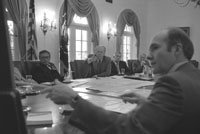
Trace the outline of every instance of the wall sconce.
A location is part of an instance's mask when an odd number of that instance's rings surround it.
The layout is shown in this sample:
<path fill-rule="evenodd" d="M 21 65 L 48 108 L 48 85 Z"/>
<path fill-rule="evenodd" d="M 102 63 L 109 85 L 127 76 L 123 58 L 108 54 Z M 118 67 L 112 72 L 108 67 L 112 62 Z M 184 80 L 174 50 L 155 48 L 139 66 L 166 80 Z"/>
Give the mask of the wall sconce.
<path fill-rule="evenodd" d="M 107 36 L 108 41 L 109 41 L 111 37 L 115 37 L 116 35 L 116 25 L 111 23 L 112 22 L 108 23 Z"/>
<path fill-rule="evenodd" d="M 56 25 L 55 21 L 51 20 L 50 22 L 50 19 L 46 17 L 46 13 L 44 12 L 43 20 L 41 22 L 40 27 L 44 34 L 45 35 L 47 34 L 45 33 L 49 30 L 50 31 L 54 31 L 56 29 Z"/>

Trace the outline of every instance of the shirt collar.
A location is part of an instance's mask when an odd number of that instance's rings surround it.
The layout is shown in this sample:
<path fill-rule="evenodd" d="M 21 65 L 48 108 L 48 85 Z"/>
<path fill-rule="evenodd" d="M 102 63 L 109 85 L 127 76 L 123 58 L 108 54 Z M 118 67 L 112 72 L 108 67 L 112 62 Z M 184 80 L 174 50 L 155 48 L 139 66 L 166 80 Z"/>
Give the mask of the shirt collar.
<path fill-rule="evenodd" d="M 174 64 L 168 72 L 169 73 L 174 72 L 181 66 L 187 63 L 188 63 L 187 59 L 186 61 L 184 61 Z"/>

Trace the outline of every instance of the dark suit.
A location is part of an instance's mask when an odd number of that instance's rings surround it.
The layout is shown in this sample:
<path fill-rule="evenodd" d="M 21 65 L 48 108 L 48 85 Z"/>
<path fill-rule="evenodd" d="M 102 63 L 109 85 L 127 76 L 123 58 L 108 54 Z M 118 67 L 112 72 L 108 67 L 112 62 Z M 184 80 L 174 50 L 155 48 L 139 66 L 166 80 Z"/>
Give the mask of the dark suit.
<path fill-rule="evenodd" d="M 85 60 L 82 65 L 80 69 L 81 71 L 80 70 L 81 76 L 81 78 L 89 78 L 93 76 L 94 74 L 94 70 L 91 62 L 90 64 L 86 61 L 88 60 Z"/>
<path fill-rule="evenodd" d="M 117 64 L 115 61 L 112 61 L 111 64 L 111 75 L 116 75 L 120 73 L 121 73 L 121 69 L 124 68 L 125 70 L 125 74 L 128 74 L 129 72 L 129 70 L 127 66 L 126 62 L 122 61 L 119 61 Z M 117 66 L 119 66 L 119 73 L 118 71 L 117 67 L 118 68 Z"/>
<path fill-rule="evenodd" d="M 103 61 L 96 63 L 98 62 L 94 62 L 92 63 L 94 71 L 94 75 L 96 75 L 100 77 L 110 76 L 111 72 L 111 58 L 106 56 L 104 56 L 102 60 Z"/>
<path fill-rule="evenodd" d="M 200 134 L 200 126 L 199 128 L 200 120 L 200 70 L 196 69 L 191 63 L 187 63 L 182 65 L 174 72 L 165 75 L 158 79 L 147 101 L 139 106 L 134 110 L 127 114 L 119 114 L 108 111 L 93 105 L 85 100 L 81 99 L 77 101 L 74 112 L 72 113 L 70 121 L 71 123 L 78 124 L 80 128 L 88 130 L 92 133 L 99 134 L 151 134 Z"/>
<path fill-rule="evenodd" d="M 40 63 L 34 68 L 33 67 L 32 75 L 34 80 L 38 82 L 38 83 L 47 82 L 51 82 L 55 80 L 56 79 L 60 80 L 58 81 L 63 81 L 63 77 L 61 77 L 56 68 L 54 64 L 53 63 L 49 63 L 49 65 L 48 66 L 44 64 Z"/>

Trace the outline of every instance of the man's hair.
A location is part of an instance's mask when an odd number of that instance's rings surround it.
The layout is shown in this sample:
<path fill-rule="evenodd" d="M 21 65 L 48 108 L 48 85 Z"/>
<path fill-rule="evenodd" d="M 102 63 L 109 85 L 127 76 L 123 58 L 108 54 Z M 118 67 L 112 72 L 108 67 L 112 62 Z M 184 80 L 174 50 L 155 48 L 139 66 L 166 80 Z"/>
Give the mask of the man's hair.
<path fill-rule="evenodd" d="M 182 45 L 183 52 L 185 57 L 190 60 L 192 57 L 194 53 L 194 49 L 193 44 L 189 37 L 188 36 L 182 29 L 178 28 L 170 27 L 172 28 L 168 28 L 167 30 L 168 36 L 167 38 L 168 50 L 171 50 L 172 46 L 174 46 L 178 43 L 181 43 Z"/>
<path fill-rule="evenodd" d="M 49 55 L 50 56 L 51 56 L 50 52 L 46 50 L 43 50 L 39 52 L 39 56 L 44 53 L 48 53 Z"/>
<path fill-rule="evenodd" d="M 104 54 L 106 51 L 106 47 L 104 46 L 96 46 L 95 48 L 95 52 L 96 51 L 102 48 L 103 48 Z"/>

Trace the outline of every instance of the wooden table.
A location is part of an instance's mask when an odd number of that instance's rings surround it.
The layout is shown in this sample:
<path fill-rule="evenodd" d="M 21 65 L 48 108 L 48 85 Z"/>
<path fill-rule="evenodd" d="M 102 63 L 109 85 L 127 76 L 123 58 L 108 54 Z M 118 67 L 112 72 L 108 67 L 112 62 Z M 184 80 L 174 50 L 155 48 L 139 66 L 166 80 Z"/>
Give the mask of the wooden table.
<path fill-rule="evenodd" d="M 84 132 L 75 127 L 70 125 L 68 122 L 70 115 L 62 115 L 61 113 L 63 109 L 69 110 L 69 106 L 61 106 L 54 104 L 51 100 L 47 99 L 46 99 L 44 94 L 38 94 L 40 95 L 30 96 L 26 97 L 28 98 L 22 99 L 22 104 L 31 106 L 32 110 L 31 109 L 32 112 L 37 111 L 52 111 L 53 124 L 52 127 L 28 127 L 28 134 L 84 134 Z M 149 92 L 147 93 L 143 92 L 143 90 L 139 89 L 135 89 L 144 85 L 151 85 L 155 82 L 147 82 L 121 78 L 123 77 L 104 77 L 106 78 L 93 79 L 95 78 L 89 79 L 84 79 L 74 80 L 69 86 L 73 87 L 75 91 L 80 91 L 95 92 L 86 90 L 86 88 L 92 88 L 90 89 L 100 90 L 108 93 L 111 95 L 119 94 L 128 89 L 131 90 L 139 91 L 146 96 L 148 96 Z M 120 106 L 122 102 L 122 101 L 118 99 L 108 98 L 110 97 L 104 97 L 87 94 L 81 93 L 80 95 L 85 99 L 92 102 L 101 107 L 103 107 L 106 109 L 113 109 L 112 103 L 113 104 L 118 102 Z M 118 107 L 117 110 L 121 110 Z M 115 111 L 117 109 L 115 108 L 114 108 Z"/>

